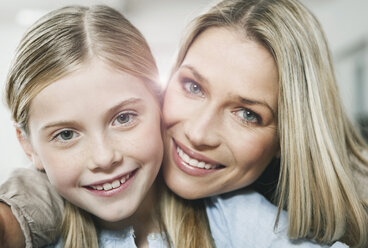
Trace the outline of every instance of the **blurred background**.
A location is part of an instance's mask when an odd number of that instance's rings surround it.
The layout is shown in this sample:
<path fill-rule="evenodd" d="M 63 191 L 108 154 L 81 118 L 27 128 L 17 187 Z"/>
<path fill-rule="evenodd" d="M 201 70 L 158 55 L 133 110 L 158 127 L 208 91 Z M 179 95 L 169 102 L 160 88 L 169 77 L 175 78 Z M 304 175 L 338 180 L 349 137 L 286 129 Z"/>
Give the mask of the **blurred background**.
<path fill-rule="evenodd" d="M 6 74 L 15 49 L 26 28 L 42 15 L 53 9 L 72 4 L 88 5 L 99 4 L 107 4 L 122 12 L 143 34 L 150 44 L 157 61 L 161 76 L 161 80 L 164 84 L 171 66 L 174 60 L 176 50 L 185 26 L 190 20 L 218 1 L 214 0 L 94 0 L 55 0 L 51 1 L 45 0 L 0 0 L 0 85 L 2 94 L 0 109 L 0 183 L 4 181 L 15 167 L 26 167 L 30 165 L 25 157 L 17 141 L 10 115 L 4 103 L 3 92 Z M 301 0 L 306 6 L 310 8 L 320 21 L 325 31 L 332 53 L 337 78 L 343 102 L 349 116 L 353 122 L 361 127 L 366 126 L 363 132 L 368 129 L 368 0 Z M 363 134 L 368 138 L 368 131 Z"/>

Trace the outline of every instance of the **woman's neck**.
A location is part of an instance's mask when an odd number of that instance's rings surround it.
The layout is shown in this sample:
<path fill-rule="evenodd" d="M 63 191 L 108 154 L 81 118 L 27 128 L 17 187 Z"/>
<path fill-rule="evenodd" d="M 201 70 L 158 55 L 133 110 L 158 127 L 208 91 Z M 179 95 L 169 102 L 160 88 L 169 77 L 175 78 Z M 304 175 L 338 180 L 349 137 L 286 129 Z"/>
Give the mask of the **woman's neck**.
<path fill-rule="evenodd" d="M 144 199 L 135 213 L 131 216 L 127 218 L 120 221 L 114 222 L 107 222 L 98 218 L 95 218 L 96 225 L 100 228 L 114 230 L 120 230 L 130 226 L 134 228 L 135 240 L 137 247 L 148 247 L 147 238 L 148 234 L 160 232 L 159 224 L 156 217 L 157 217 L 156 211 L 157 207 L 157 183 L 155 182 L 147 193 Z"/>

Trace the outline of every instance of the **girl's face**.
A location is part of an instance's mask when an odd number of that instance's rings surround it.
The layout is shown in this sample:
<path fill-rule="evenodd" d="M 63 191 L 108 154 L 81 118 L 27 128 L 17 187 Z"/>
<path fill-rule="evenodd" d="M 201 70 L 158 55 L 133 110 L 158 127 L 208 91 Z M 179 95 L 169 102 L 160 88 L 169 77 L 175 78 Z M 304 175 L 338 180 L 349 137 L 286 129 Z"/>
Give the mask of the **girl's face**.
<path fill-rule="evenodd" d="M 164 119 L 167 130 L 163 171 L 165 180 L 169 187 L 177 194 L 188 199 L 195 199 L 219 194 L 241 188 L 250 184 L 256 180 L 274 157 L 278 156 L 279 150 L 277 131 L 278 75 L 275 63 L 270 53 L 258 43 L 241 37 L 233 30 L 222 28 L 210 28 L 200 35 L 191 46 L 182 64 L 169 83 L 165 96 L 163 109 Z"/>
<path fill-rule="evenodd" d="M 31 102 L 29 124 L 30 136 L 21 142 L 27 154 L 39 169 L 45 169 L 51 183 L 61 195 L 71 202 L 100 218 L 106 221 L 112 222 L 124 219 L 132 215 L 145 200 L 159 170 L 163 155 L 163 146 L 160 129 L 160 110 L 156 99 L 149 91 L 141 80 L 129 74 L 116 70 L 97 60 L 91 60 L 79 70 L 53 83 L 41 91 Z"/>

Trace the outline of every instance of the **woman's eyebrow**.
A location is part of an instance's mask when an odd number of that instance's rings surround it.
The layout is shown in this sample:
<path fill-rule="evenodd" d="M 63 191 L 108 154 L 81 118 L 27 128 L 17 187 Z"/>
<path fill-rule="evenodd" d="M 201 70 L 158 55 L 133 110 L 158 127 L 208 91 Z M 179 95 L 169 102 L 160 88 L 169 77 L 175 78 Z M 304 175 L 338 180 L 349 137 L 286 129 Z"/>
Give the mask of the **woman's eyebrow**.
<path fill-rule="evenodd" d="M 193 66 L 189 65 L 182 65 L 181 68 L 185 68 L 190 70 L 193 74 L 194 76 L 197 80 L 206 84 L 208 84 L 208 80 L 196 70 Z"/>
<path fill-rule="evenodd" d="M 245 104 L 250 105 L 261 105 L 265 107 L 270 110 L 270 111 L 272 114 L 273 118 L 275 118 L 276 114 L 275 112 L 267 102 L 263 101 L 255 100 L 256 99 L 251 99 L 243 97 L 238 96 L 239 100 L 239 101 Z"/>
<path fill-rule="evenodd" d="M 238 96 L 240 102 L 250 105 L 261 105 L 265 107 L 270 110 L 271 113 L 273 118 L 277 117 L 276 116 L 276 113 L 267 102 L 263 101 L 261 101 L 244 97 Z M 189 65 L 183 65 L 179 68 L 182 68 L 189 69 L 193 74 L 196 79 L 202 83 L 209 84 L 208 80 L 196 70 L 193 66 Z"/>

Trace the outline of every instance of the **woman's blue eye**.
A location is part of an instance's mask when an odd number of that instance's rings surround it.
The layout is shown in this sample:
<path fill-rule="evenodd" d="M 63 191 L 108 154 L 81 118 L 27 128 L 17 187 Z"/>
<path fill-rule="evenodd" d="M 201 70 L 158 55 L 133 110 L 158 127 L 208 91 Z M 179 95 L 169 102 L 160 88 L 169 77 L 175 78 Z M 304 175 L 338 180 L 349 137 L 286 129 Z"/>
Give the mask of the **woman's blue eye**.
<path fill-rule="evenodd" d="M 184 83 L 184 87 L 186 91 L 192 94 L 197 95 L 198 95 L 202 96 L 203 94 L 203 93 L 202 89 L 200 85 L 191 81 L 187 81 L 185 82 Z"/>
<path fill-rule="evenodd" d="M 250 123 L 260 123 L 260 117 L 255 113 L 254 112 L 247 109 L 242 109 L 236 112 L 237 116 L 241 118 L 244 121 Z"/>

